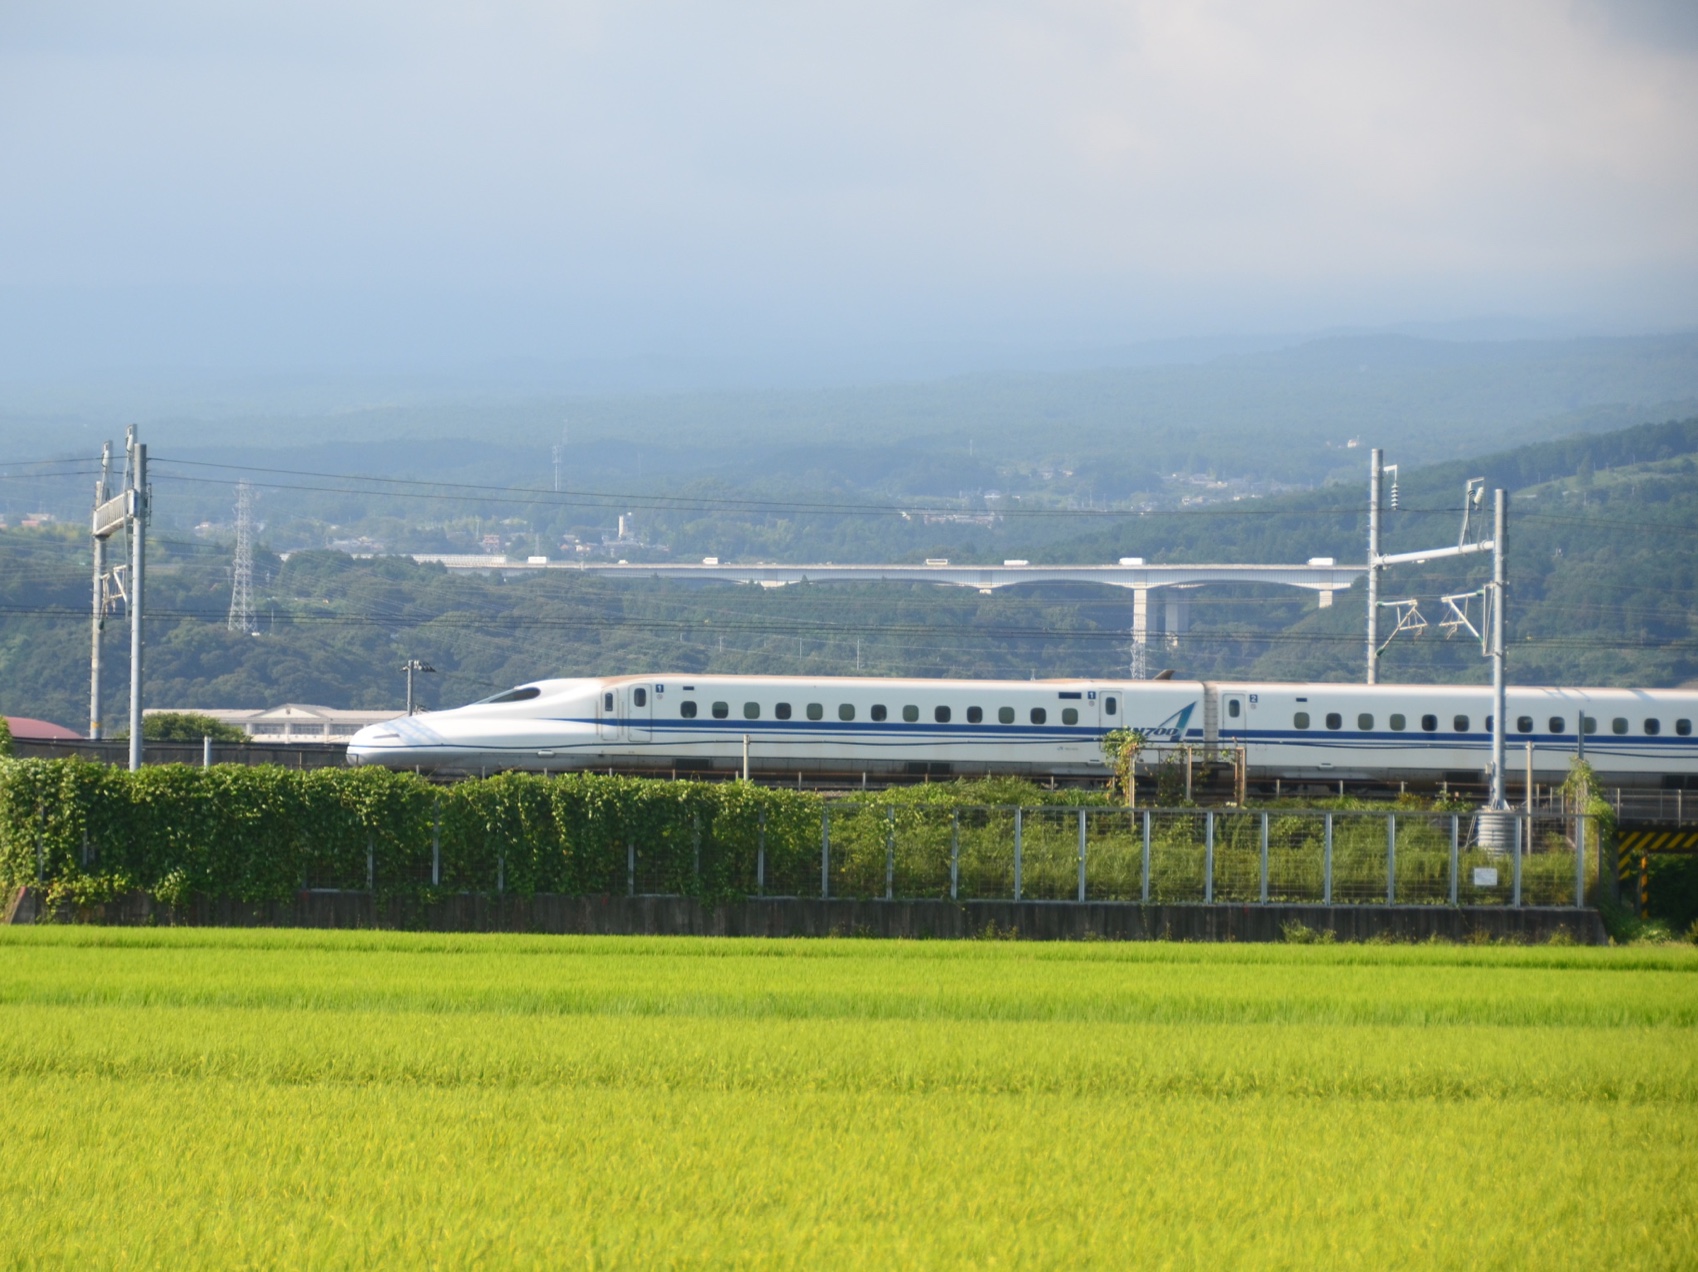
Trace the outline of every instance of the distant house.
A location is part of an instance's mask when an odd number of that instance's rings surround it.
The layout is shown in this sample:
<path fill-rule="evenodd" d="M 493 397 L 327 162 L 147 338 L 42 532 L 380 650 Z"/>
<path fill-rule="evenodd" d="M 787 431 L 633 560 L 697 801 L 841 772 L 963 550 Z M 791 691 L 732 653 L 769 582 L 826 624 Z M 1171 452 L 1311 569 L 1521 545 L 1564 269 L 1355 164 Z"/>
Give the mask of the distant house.
<path fill-rule="evenodd" d="M 26 741 L 51 741 L 79 739 L 83 736 L 72 729 L 50 722 L 32 718 L 6 716 L 5 720 L 13 738 Z"/>
<path fill-rule="evenodd" d="M 148 715 L 190 711 L 245 730 L 253 742 L 296 743 L 345 742 L 364 727 L 394 719 L 405 713 L 399 709 L 345 710 L 309 704 L 285 704 L 277 707 L 262 709 L 171 708 L 147 710 Z"/>

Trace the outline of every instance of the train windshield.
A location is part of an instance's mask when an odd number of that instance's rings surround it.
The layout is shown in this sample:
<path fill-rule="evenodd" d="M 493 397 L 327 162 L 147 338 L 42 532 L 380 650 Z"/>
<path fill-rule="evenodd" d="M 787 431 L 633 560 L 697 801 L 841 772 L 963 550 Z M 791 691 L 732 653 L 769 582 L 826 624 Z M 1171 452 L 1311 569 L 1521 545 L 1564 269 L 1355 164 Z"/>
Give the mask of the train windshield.
<path fill-rule="evenodd" d="M 541 692 L 540 688 L 535 686 L 524 686 L 508 690 L 475 702 L 469 705 L 484 705 L 525 701 L 539 697 Z"/>

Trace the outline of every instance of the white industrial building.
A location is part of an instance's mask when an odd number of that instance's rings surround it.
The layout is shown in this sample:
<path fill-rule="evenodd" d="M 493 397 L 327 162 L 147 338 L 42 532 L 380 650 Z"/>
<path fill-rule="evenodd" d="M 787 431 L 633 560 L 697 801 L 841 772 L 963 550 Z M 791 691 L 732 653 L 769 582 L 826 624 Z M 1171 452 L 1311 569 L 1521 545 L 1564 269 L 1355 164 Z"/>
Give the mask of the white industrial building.
<path fill-rule="evenodd" d="M 316 705 L 292 703 L 266 709 L 220 709 L 180 708 L 148 709 L 146 715 L 167 714 L 189 711 L 244 730 L 254 742 L 301 743 L 347 742 L 360 728 L 394 719 L 406 713 L 399 709 L 343 710 Z"/>

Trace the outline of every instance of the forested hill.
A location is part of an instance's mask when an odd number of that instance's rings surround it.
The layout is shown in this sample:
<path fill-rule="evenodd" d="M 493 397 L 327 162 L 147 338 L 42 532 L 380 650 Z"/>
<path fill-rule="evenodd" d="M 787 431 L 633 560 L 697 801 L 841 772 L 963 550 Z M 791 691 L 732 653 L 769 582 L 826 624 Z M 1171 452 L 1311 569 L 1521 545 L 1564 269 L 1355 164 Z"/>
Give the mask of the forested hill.
<path fill-rule="evenodd" d="M 452 574 L 402 558 L 356 559 L 340 553 L 261 554 L 257 568 L 261 634 L 228 631 L 229 549 L 215 541 L 161 534 L 150 550 L 149 705 L 184 708 L 259 706 L 290 700 L 349 707 L 399 705 L 402 661 L 418 656 L 439 670 L 422 681 L 425 702 L 451 705 L 536 676 L 652 670 L 841 674 L 1005 675 L 1124 674 L 1130 606 L 1126 593 L 1089 587 L 1028 587 L 990 594 L 919 586 L 798 586 L 774 590 L 645 582 L 620 585 L 558 571 L 542 577 Z M 1463 480 L 1474 475 L 1511 486 L 1511 676 L 1518 681 L 1667 686 L 1698 678 L 1698 419 L 1541 444 L 1399 474 L 1399 510 L 1386 516 L 1388 551 L 1456 542 Z M 1310 593 L 1224 587 L 1155 595 L 1153 664 L 1188 674 L 1353 678 L 1362 674 L 1362 590 L 1321 611 Z M 1150 515 L 1078 517 L 1075 532 L 1030 559 L 1110 561 L 1126 554 L 1161 560 L 1283 561 L 1326 555 L 1359 562 L 1364 544 L 1363 486 L 1334 485 L 1314 492 Z M 82 530 L 54 527 L 0 532 L 0 710 L 81 725 L 87 696 L 88 556 Z M 1383 660 L 1386 679 L 1484 679 L 1485 665 L 1468 634 L 1441 636 L 1439 597 L 1478 587 L 1487 564 L 1473 559 L 1389 570 L 1384 597 L 1417 599 L 1430 626 L 1419 639 L 1399 635 Z M 120 709 L 125 697 L 124 623 L 111 623 L 106 700 Z M 1168 598 L 1185 600 L 1184 632 L 1162 631 Z M 782 532 L 767 524 L 768 558 L 784 559 Z"/>

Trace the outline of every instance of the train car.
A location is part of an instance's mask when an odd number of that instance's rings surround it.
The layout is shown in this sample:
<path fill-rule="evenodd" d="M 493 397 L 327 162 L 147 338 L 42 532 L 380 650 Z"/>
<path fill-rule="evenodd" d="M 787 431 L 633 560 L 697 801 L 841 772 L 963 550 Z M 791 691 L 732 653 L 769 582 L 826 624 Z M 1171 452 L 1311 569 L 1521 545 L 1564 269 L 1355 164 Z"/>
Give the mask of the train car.
<path fill-rule="evenodd" d="M 349 761 L 428 771 L 564 770 L 692 771 L 748 769 L 759 776 L 859 772 L 882 779 L 995 773 L 1039 777 L 1100 776 L 1106 771 L 1101 739 L 1113 728 L 1136 729 L 1152 747 L 1191 746 L 1206 754 L 1243 748 L 1250 780 L 1477 781 L 1489 762 L 1492 730 L 1490 688 L 1464 685 L 1359 685 L 1320 683 L 1070 680 L 1005 681 L 661 675 L 535 681 L 461 708 L 407 717 L 364 729 L 350 741 Z M 1560 780 L 1577 752 L 1584 727 L 1586 758 L 1612 785 L 1698 785 L 1698 691 L 1513 687 L 1506 695 L 1509 763 L 1519 775 L 1531 764 L 1537 781 Z"/>

